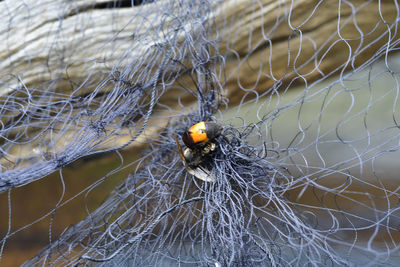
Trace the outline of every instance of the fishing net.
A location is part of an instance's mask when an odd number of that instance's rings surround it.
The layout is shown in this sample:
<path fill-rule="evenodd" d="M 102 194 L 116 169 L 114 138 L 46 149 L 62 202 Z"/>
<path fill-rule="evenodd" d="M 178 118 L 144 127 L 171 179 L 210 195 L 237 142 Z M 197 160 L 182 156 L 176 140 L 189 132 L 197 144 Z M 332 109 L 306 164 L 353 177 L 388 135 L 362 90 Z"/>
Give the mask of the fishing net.
<path fill-rule="evenodd" d="M 396 1 L 204 1 L 190 0 L 168 1 L 34 1 L 0 2 L 1 37 L 0 52 L 7 55 L 0 63 L 0 137 L 0 192 L 7 197 L 7 209 L 1 217 L 7 226 L 1 237 L 0 255 L 7 253 L 8 240 L 23 230 L 49 218 L 79 195 L 90 196 L 93 190 L 114 174 L 128 172 L 102 203 L 93 209 L 87 208 L 87 217 L 64 231 L 58 238 L 49 238 L 48 245 L 25 265 L 65 265 L 90 264 L 128 266 L 254 266 L 395 264 L 399 253 L 399 194 L 397 162 L 399 155 L 399 57 L 396 53 L 399 46 L 399 8 Z M 188 127 L 200 121 L 214 121 L 224 126 L 222 135 L 213 140 L 216 148 L 202 163 L 215 182 L 204 182 L 189 173 L 178 152 L 175 135 L 182 146 L 181 136 Z M 45 177 L 56 174 L 60 179 L 61 197 L 44 215 L 22 226 L 15 226 L 11 215 L 18 210 L 12 204 L 12 191 Z M 118 156 L 119 165 L 96 177 L 94 183 L 72 197 L 65 197 L 64 192 L 68 184 L 63 174 L 74 162 L 87 158 L 98 160 L 109 153 Z M 137 158 L 133 160 L 125 151 L 135 151 Z"/>

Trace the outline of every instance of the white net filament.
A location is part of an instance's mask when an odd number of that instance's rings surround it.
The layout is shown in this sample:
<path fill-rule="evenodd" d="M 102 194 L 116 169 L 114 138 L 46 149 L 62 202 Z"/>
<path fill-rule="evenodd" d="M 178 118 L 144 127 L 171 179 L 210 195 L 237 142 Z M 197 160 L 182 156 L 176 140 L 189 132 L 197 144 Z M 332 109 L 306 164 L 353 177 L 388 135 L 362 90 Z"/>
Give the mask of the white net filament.
<path fill-rule="evenodd" d="M 397 163 L 400 155 L 399 100 L 399 8 L 396 1 L 224 1 L 58 1 L 48 5 L 46 13 L 38 1 L 0 2 L 1 51 L 10 55 L 0 63 L 0 193 L 9 194 L 13 189 L 43 178 L 64 168 L 78 159 L 105 153 L 115 153 L 121 157 L 121 166 L 109 171 L 110 175 L 130 167 L 130 173 L 88 217 L 67 230 L 25 265 L 72 265 L 85 264 L 140 266 L 269 266 L 313 265 L 318 266 L 396 264 L 400 247 L 399 228 L 399 193 Z M 174 133 L 181 137 L 186 128 L 200 121 L 216 121 L 224 126 L 223 135 L 214 140 L 218 148 L 204 164 L 216 179 L 214 183 L 204 182 L 189 174 L 178 154 Z M 7 240 L 29 225 L 15 229 L 9 217 L 13 211 L 9 203 L 7 232 L 0 235 L 0 255 L 7 250 Z M 135 166 L 118 152 L 138 144 L 143 146 Z M 69 201 L 61 198 L 57 206 L 39 220 L 43 220 Z M 44 23 L 36 24 L 36 16 L 44 16 Z M 106 179 L 107 175 L 98 177 L 99 184 Z"/>

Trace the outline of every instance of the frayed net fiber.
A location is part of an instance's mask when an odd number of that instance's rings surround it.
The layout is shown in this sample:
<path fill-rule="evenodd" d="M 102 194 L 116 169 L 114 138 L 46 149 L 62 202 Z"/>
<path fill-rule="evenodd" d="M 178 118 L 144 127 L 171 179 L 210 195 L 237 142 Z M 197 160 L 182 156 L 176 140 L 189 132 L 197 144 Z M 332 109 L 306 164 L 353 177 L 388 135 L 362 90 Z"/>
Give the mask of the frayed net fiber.
<path fill-rule="evenodd" d="M 214 0 L 106 1 L 96 0 L 67 1 L 0 1 L 0 66 L 0 190 L 7 204 L 2 213 L 0 260 L 7 255 L 9 241 L 23 231 L 48 220 L 49 241 L 36 256 L 27 261 L 25 265 L 206 266 L 289 266 L 396 265 L 400 260 L 398 171 L 400 126 L 399 93 L 399 7 L 397 1 L 276 1 Z M 201 121 L 212 121 L 224 126 L 222 134 L 214 139 L 215 149 L 200 163 L 216 182 L 203 182 L 191 174 L 180 157 L 174 134 L 183 147 L 181 138 L 186 129 Z M 42 215 L 20 226 L 12 217 L 20 208 L 12 204 L 12 192 L 54 174 L 60 179 L 61 197 Z M 123 178 L 95 208 L 86 208 L 86 218 L 52 238 L 52 218 L 80 194 L 88 198 L 94 190 L 113 176 L 123 174 Z M 75 162 L 93 159 L 101 167 L 108 154 L 116 156 L 119 163 L 101 174 L 92 172 L 95 182 L 82 191 L 67 197 L 68 180 L 63 175 Z"/>

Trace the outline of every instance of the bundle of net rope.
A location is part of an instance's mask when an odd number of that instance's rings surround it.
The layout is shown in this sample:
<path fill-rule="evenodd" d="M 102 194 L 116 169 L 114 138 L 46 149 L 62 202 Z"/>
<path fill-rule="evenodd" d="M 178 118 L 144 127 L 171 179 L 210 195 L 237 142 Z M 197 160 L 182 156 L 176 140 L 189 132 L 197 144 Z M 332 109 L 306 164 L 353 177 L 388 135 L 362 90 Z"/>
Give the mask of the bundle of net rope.
<path fill-rule="evenodd" d="M 399 9 L 396 2 L 383 4 L 379 2 L 251 1 L 238 0 L 220 1 L 97 1 L 28 2 L 1 2 L 1 76 L 1 156 L 0 191 L 5 192 L 43 178 L 81 158 L 103 153 L 132 149 L 141 154 L 128 176 L 94 212 L 52 242 L 27 264 L 51 264 L 58 265 L 96 262 L 105 264 L 148 265 L 158 266 L 167 264 L 231 266 L 310 264 L 314 265 L 391 262 L 400 244 L 396 237 L 398 200 L 397 188 L 388 188 L 391 172 L 376 165 L 398 150 L 398 66 L 391 61 L 400 41 L 398 31 Z M 215 182 L 202 181 L 185 168 L 173 135 L 181 136 L 192 125 L 201 121 L 214 121 L 224 126 L 223 135 L 214 138 L 215 149 L 203 162 Z M 1 252 L 6 248 L 7 240 L 17 232 L 9 221 L 7 233 L 2 236 Z M 387 79 L 392 83 L 378 90 L 372 85 Z M 305 199 L 306 194 L 314 196 L 312 201 Z"/>

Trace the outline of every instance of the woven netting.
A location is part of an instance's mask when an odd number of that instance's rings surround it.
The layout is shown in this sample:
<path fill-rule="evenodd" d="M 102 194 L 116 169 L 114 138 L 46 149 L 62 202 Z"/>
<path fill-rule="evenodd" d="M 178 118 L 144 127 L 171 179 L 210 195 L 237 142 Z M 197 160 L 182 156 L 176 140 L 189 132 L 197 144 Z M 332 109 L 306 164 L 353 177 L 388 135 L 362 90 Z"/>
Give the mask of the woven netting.
<path fill-rule="evenodd" d="M 354 265 L 395 264 L 399 249 L 399 188 L 397 184 L 400 141 L 399 81 L 399 7 L 396 1 L 216 1 L 180 0 L 140 1 L 34 1 L 0 1 L 0 52 L 4 55 L 0 63 L 0 190 L 3 194 L 55 173 L 62 178 L 62 171 L 78 159 L 108 154 L 119 155 L 120 165 L 97 177 L 97 181 L 80 194 L 88 194 L 111 175 L 129 169 L 129 173 L 96 209 L 88 210 L 87 217 L 67 230 L 26 264 L 74 265 L 89 264 L 128 266 L 229 266 Z M 205 160 L 206 167 L 216 182 L 204 182 L 190 174 L 179 156 L 174 134 L 180 138 L 187 128 L 200 121 L 214 121 L 224 126 L 223 133 L 215 139 L 216 149 Z M 16 207 L 9 205 L 9 212 L 0 216 L 8 222 L 8 231 L 0 236 L 1 244 L 0 255 L 6 251 L 8 239 L 35 223 L 15 228 L 10 217 Z M 45 220 L 71 200 L 62 196 L 57 204 L 37 221 Z M 121 151 L 131 149 L 140 155 L 137 160 L 130 160 Z"/>

